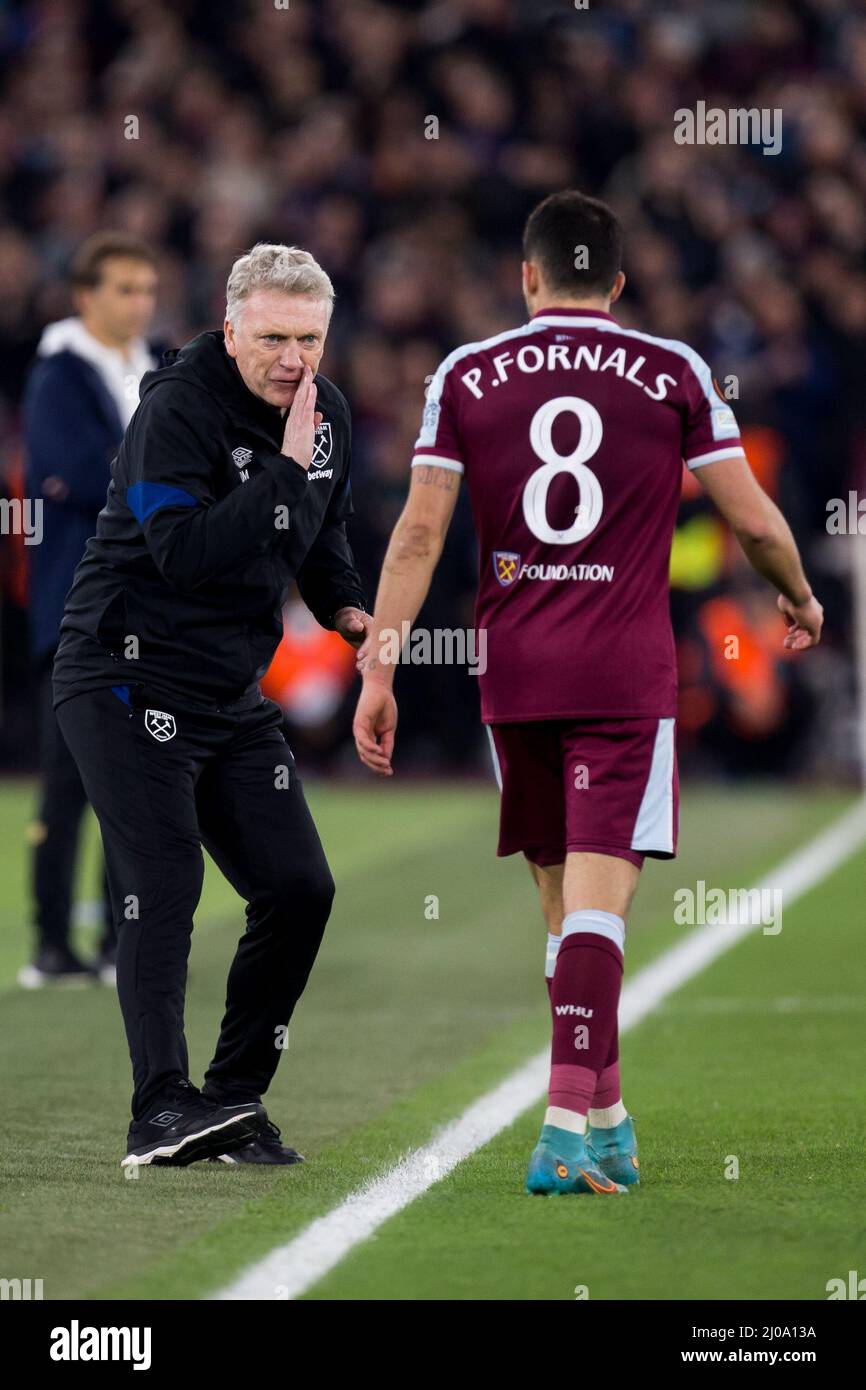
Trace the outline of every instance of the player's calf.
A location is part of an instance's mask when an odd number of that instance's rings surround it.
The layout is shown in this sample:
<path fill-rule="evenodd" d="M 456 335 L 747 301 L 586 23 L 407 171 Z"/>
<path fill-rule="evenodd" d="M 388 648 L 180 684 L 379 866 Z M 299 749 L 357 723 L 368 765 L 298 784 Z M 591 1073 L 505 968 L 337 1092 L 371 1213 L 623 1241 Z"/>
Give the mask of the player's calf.
<path fill-rule="evenodd" d="M 554 963 L 550 992 L 553 1029 L 552 1059 L 548 1106 L 541 1135 L 530 1162 L 526 1186 L 529 1193 L 590 1193 L 598 1195 L 617 1195 L 626 1189 L 604 1172 L 588 1149 L 586 1140 L 587 1118 L 608 1060 L 616 1054 L 617 1009 L 621 982 L 625 927 L 621 918 L 610 913 L 591 909 L 567 914 L 557 948 L 552 942 L 549 957 Z"/>

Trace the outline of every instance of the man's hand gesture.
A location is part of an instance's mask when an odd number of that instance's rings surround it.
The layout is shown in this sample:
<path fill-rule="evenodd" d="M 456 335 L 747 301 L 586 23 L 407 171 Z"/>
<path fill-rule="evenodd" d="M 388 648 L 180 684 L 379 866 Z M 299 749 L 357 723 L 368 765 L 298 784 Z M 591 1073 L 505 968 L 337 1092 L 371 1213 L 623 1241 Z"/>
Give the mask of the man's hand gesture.
<path fill-rule="evenodd" d="M 358 648 L 369 636 L 372 626 L 372 616 L 355 607 L 348 606 L 339 610 L 333 618 L 334 628 L 345 641 L 354 648 Z"/>
<path fill-rule="evenodd" d="M 305 366 L 291 406 L 286 417 L 281 454 L 291 458 L 307 471 L 310 467 L 314 445 L 315 430 L 324 417 L 315 410 L 317 391 L 310 367 Z"/>

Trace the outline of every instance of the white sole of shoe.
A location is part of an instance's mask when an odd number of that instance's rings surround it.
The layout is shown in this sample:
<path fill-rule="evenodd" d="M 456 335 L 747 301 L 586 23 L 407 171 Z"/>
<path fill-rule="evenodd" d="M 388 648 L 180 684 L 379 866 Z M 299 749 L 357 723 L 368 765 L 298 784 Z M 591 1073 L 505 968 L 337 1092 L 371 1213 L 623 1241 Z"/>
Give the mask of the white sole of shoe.
<path fill-rule="evenodd" d="M 245 1114 L 234 1116 L 195 1133 L 187 1135 L 174 1143 L 156 1147 L 143 1155 L 127 1154 L 121 1162 L 121 1167 L 150 1166 L 154 1159 L 162 1157 L 167 1158 L 176 1157 L 186 1146 L 200 1141 L 211 1134 L 220 1132 L 235 1125 L 242 1120 L 255 1118 L 256 1111 L 251 1110 Z"/>

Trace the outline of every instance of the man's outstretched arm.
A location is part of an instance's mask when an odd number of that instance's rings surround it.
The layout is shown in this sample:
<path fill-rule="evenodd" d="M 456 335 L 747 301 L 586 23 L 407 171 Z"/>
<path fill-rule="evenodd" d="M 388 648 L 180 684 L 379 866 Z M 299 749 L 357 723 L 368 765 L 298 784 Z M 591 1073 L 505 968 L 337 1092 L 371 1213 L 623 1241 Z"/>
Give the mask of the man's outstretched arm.
<path fill-rule="evenodd" d="M 779 591 L 778 605 L 789 627 L 783 646 L 795 651 L 804 650 L 819 643 L 823 619 L 823 608 L 815 598 L 806 578 L 794 538 L 782 513 L 757 482 L 745 458 L 723 459 L 694 469 L 694 474 L 730 526 L 751 565 Z"/>
<path fill-rule="evenodd" d="M 358 665 L 363 674 L 363 686 L 352 727 L 360 760 L 378 775 L 392 775 L 391 763 L 398 712 L 392 691 L 395 668 L 393 661 L 394 634 L 403 634 L 403 622 L 413 623 L 428 593 L 432 577 L 441 554 L 458 495 L 460 476 L 458 471 L 427 463 L 413 466 L 408 500 L 391 536 L 380 577 L 371 633 L 359 652 Z"/>

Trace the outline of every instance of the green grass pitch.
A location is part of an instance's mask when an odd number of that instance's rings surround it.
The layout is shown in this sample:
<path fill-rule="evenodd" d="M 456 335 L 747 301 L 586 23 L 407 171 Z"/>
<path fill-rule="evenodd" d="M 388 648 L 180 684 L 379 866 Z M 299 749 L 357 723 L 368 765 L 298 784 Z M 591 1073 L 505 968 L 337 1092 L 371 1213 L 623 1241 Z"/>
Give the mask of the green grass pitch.
<path fill-rule="evenodd" d="M 309 1159 L 302 1169 L 145 1169 L 128 1181 L 119 1167 L 128 1120 L 129 1066 L 119 1009 L 111 989 L 21 992 L 14 978 L 29 948 L 26 831 L 34 800 L 32 784 L 0 785 L 0 1008 L 0 1097 L 4 1119 L 0 1180 L 0 1276 L 43 1278 L 45 1298 L 204 1298 L 433 1133 L 545 1044 L 548 1033 L 543 927 L 524 865 L 495 857 L 496 793 L 482 786 L 310 786 L 308 793 L 338 885 L 334 915 L 267 1104 L 274 1120 Z M 543 1107 L 538 1106 L 392 1220 L 306 1295 L 318 1299 L 573 1299 L 584 1286 L 592 1299 L 824 1299 L 827 1281 L 862 1266 L 863 1117 L 866 983 L 862 930 L 866 854 L 860 853 L 787 911 L 778 937 L 755 933 L 680 990 L 622 1040 L 624 1098 L 637 1119 L 643 1187 L 618 1201 L 526 1198 L 521 1185 Z M 842 811 L 852 798 L 843 792 L 757 788 L 685 790 L 680 858 L 646 867 L 629 930 L 626 974 L 649 962 L 688 931 L 673 922 L 673 892 L 695 883 L 746 887 Z M 228 964 L 243 922 L 241 903 L 209 863 L 192 952 L 186 1013 L 193 1080 L 199 1082 L 215 1040 Z M 92 898 L 98 869 L 95 827 L 91 821 L 78 893 Z"/>

